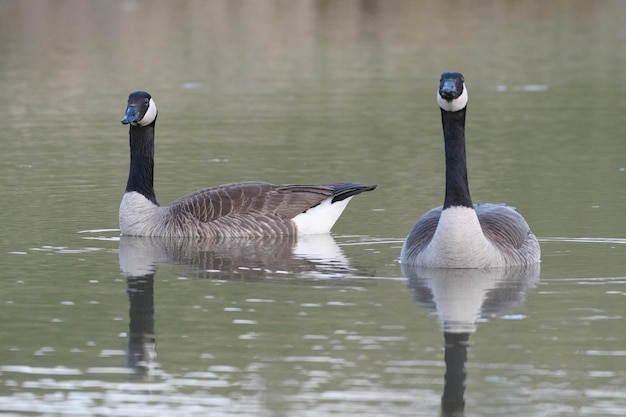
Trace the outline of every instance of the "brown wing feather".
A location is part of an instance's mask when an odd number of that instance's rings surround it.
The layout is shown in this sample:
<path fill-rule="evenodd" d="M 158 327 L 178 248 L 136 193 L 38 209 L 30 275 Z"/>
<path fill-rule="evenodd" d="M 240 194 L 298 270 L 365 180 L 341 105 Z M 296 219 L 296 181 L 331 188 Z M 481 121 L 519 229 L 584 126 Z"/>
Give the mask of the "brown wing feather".
<path fill-rule="evenodd" d="M 277 185 L 261 182 L 245 182 L 233 184 L 227 184 L 209 188 L 189 194 L 173 202 L 170 206 L 171 211 L 176 214 L 184 213 L 193 216 L 199 221 L 205 223 L 212 222 L 227 216 L 234 216 L 252 213 L 257 213 L 269 216 L 290 219 L 323 201 L 333 195 L 333 189 L 328 186 L 304 185 Z"/>

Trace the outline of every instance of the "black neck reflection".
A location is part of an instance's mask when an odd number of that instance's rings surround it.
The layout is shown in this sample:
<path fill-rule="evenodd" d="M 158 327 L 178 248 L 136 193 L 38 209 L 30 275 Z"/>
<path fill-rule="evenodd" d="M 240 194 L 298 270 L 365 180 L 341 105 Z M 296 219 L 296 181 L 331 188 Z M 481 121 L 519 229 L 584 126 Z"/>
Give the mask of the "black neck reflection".
<path fill-rule="evenodd" d="M 449 417 L 464 415 L 465 402 L 464 397 L 466 376 L 465 365 L 467 358 L 467 349 L 469 345 L 469 333 L 448 333 L 444 333 L 445 343 L 445 361 L 446 367 L 444 389 L 441 401 L 442 416 Z"/>
<path fill-rule="evenodd" d="M 477 322 L 480 317 L 502 314 L 513 310 L 523 303 L 527 290 L 537 284 L 540 274 L 540 264 L 516 267 L 485 269 L 458 269 L 426 268 L 402 265 L 402 270 L 415 301 L 422 309 L 437 313 L 444 334 L 445 344 L 445 380 L 441 402 L 441 417 L 464 417 L 465 399 L 467 350 L 469 346 L 469 335 L 477 330 Z"/>
<path fill-rule="evenodd" d="M 149 376 L 156 359 L 156 338 L 154 328 L 154 273 L 139 277 L 127 277 L 127 291 L 129 299 L 129 332 L 127 362 L 127 366 L 134 371 L 134 375 L 140 379 L 144 379 Z"/>
<path fill-rule="evenodd" d="M 129 302 L 129 331 L 127 365 L 133 372 L 134 378 L 143 379 L 151 377 L 156 366 L 156 339 L 154 313 L 154 281 L 159 265 L 166 263 L 174 263 L 187 269 L 190 275 L 200 278 L 240 281 L 269 282 L 282 279 L 331 278 L 345 277 L 352 274 L 367 275 L 365 271 L 358 271 L 352 267 L 331 235 L 301 237 L 287 236 L 252 239 L 195 239 L 121 236 L 119 254 L 120 267 L 127 280 L 127 290 Z"/>

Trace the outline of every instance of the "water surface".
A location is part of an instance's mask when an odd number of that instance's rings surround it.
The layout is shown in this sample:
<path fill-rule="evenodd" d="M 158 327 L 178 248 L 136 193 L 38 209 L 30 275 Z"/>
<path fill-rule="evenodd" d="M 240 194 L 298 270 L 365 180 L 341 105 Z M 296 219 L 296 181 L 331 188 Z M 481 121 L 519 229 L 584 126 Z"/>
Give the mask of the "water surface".
<path fill-rule="evenodd" d="M 626 91 L 625 6 L 621 1 L 487 1 L 476 3 L 388 1 L 282 2 L 0 1 L 0 193 L 2 289 L 0 301 L 0 414 L 9 416 L 116 415 L 214 416 L 433 416 L 457 408 L 472 416 L 616 416 L 626 414 L 626 379 L 624 321 L 626 226 L 624 219 L 626 171 L 622 97 Z M 197 242 L 119 238 L 117 211 L 128 169 L 127 128 L 119 125 L 130 90 L 148 89 L 158 104 L 155 186 L 159 202 L 166 204 L 183 194 L 210 185 L 250 179 L 290 183 L 353 181 L 379 184 L 377 191 L 354 198 L 329 236 L 307 240 Z M 417 217 L 443 200 L 443 143 L 435 93 L 439 74 L 446 69 L 464 72 L 470 96 L 467 130 L 470 187 L 475 201 L 506 202 L 519 208 L 541 241 L 543 254 L 540 270 L 463 275 L 401 270 L 398 260 L 402 241 Z"/>

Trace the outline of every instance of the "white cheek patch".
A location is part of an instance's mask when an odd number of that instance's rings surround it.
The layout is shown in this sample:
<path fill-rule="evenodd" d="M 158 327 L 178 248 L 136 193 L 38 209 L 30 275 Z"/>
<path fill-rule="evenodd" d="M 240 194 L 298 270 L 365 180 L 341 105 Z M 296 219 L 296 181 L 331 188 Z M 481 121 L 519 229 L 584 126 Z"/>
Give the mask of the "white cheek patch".
<path fill-rule="evenodd" d="M 463 85 L 463 92 L 458 98 L 451 101 L 446 100 L 440 96 L 439 92 L 437 92 L 437 100 L 438 104 L 442 109 L 446 111 L 455 112 L 460 110 L 466 107 L 468 100 L 468 96 L 467 89 L 465 85 Z"/>
<path fill-rule="evenodd" d="M 146 126 L 150 124 L 156 119 L 157 113 L 157 108 L 155 103 L 151 97 L 148 108 L 144 116 L 141 120 L 137 122 L 137 125 L 142 126 Z"/>

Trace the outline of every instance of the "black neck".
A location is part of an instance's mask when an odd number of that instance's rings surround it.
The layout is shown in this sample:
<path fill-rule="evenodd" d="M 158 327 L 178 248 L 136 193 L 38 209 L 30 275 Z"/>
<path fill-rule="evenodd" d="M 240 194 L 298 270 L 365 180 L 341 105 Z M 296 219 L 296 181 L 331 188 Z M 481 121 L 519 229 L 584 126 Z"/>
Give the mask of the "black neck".
<path fill-rule="evenodd" d="M 126 188 L 126 192 L 139 192 L 151 201 L 158 205 L 153 186 L 154 152 L 154 138 L 155 122 L 145 127 L 130 125 L 130 168 L 128 180 Z"/>
<path fill-rule="evenodd" d="M 465 145 L 465 123 L 466 107 L 461 110 L 452 112 L 441 110 L 445 147 L 446 177 L 446 191 L 444 203 L 444 209 L 454 206 L 458 206 L 473 207 L 470 195 L 467 177 L 466 152 Z"/>

